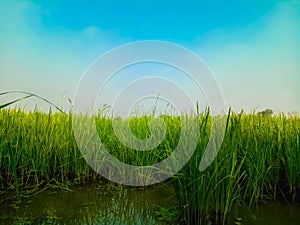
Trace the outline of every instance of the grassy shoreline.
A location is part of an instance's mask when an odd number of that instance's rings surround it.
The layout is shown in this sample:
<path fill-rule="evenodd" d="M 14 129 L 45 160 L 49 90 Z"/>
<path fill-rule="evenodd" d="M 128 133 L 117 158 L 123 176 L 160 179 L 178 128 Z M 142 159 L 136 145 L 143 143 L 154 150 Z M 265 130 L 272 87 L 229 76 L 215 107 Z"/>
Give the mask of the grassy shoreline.
<path fill-rule="evenodd" d="M 261 116 L 253 114 L 248 115 L 242 114 L 232 114 L 230 118 L 227 130 L 221 150 L 211 166 L 201 174 L 197 169 L 197 165 L 202 155 L 200 144 L 192 159 L 178 175 L 179 179 L 175 179 L 175 189 L 181 205 L 183 222 L 184 221 L 188 224 L 206 224 L 207 220 L 212 218 L 216 224 L 226 224 L 229 213 L 233 205 L 237 206 L 241 206 L 249 208 L 266 200 L 282 200 L 290 202 L 299 201 L 300 179 L 300 117 L 285 117 L 284 115 L 270 116 Z"/>
<path fill-rule="evenodd" d="M 224 141 L 217 157 L 209 167 L 203 172 L 199 172 L 199 164 L 209 137 L 211 116 L 205 112 L 199 116 L 200 136 L 195 154 L 182 170 L 172 178 L 181 211 L 181 224 L 206 224 L 209 219 L 218 224 L 226 224 L 229 213 L 233 205 L 240 205 L 250 207 L 264 200 L 286 199 L 288 201 L 299 201 L 300 179 L 300 118 L 296 116 L 287 117 L 281 114 L 274 116 L 265 116 L 254 114 L 238 114 L 232 113 L 229 117 Z M 61 185 L 68 183 L 79 184 L 103 178 L 98 174 L 87 164 L 77 146 L 73 135 L 72 118 L 72 113 L 66 114 L 60 113 L 25 112 L 20 109 L 0 109 L 0 189 L 15 188 L 18 192 L 19 188 L 38 188 L 50 183 Z M 169 155 L 177 145 L 180 134 L 180 118 L 170 116 L 162 117 L 167 127 L 165 139 L 151 152 L 136 152 L 126 147 L 119 141 L 114 133 L 111 118 L 99 115 L 96 119 L 96 125 L 101 139 L 111 154 L 125 162 L 137 165 L 150 165 L 163 159 Z M 152 118 L 147 116 L 138 118 L 129 118 L 129 124 L 134 134 L 141 139 L 149 137 L 149 129 L 147 125 Z M 127 122 L 119 118 L 120 122 Z"/>

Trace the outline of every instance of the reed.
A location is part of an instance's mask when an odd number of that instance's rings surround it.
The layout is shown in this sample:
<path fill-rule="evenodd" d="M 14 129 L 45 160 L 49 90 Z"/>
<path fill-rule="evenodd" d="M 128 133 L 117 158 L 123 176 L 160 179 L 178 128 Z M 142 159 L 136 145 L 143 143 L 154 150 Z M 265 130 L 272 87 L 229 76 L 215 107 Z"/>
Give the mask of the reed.
<path fill-rule="evenodd" d="M 207 224 L 210 220 L 215 224 L 227 224 L 230 219 L 228 215 L 233 206 L 237 206 L 250 207 L 266 200 L 282 200 L 295 201 L 299 196 L 300 184 L 299 180 L 300 176 L 300 151 L 299 147 L 300 121 L 300 117 L 287 117 L 281 114 L 273 117 L 269 116 L 262 116 L 254 113 L 247 115 L 243 113 L 237 114 L 228 115 L 228 120 L 225 137 L 221 150 L 211 166 L 203 172 L 197 171 L 197 166 L 203 154 L 207 141 L 207 132 L 202 131 L 201 136 L 204 141 L 199 141 L 198 148 L 191 161 L 178 174 L 174 182 L 182 213 L 180 221 L 184 224 Z"/>
<path fill-rule="evenodd" d="M 199 123 L 200 135 L 195 153 L 187 164 L 172 178 L 181 211 L 180 222 L 184 224 L 207 224 L 209 220 L 217 224 L 227 224 L 232 206 L 241 205 L 250 207 L 264 200 L 273 199 L 285 199 L 291 201 L 299 200 L 300 180 L 300 118 L 296 116 L 288 117 L 284 115 L 268 116 L 241 113 L 237 114 L 231 112 L 226 115 L 226 132 L 222 146 L 216 158 L 210 166 L 203 172 L 199 172 L 199 164 L 210 135 L 212 117 L 207 110 L 196 118 Z M 14 108 L 9 109 L 2 107 L 0 114 L 0 189 L 15 188 L 18 192 L 20 188 L 38 188 L 49 183 L 61 184 L 69 182 L 78 184 L 101 178 L 85 161 L 74 139 L 72 123 L 74 115 L 72 113 L 52 112 L 45 113 L 37 111 L 26 112 L 22 109 Z M 121 127 L 128 123 L 135 136 L 141 139 L 148 138 L 151 134 L 148 126 L 153 116 L 132 117 L 128 119 L 117 118 L 113 119 L 102 113 L 96 116 L 96 126 L 99 132 L 99 136 L 110 153 L 120 160 L 133 165 L 151 165 L 169 156 L 178 143 L 181 132 L 180 117 L 170 116 L 160 116 L 167 126 L 165 138 L 153 151 L 136 151 L 129 148 L 120 142 L 114 132 L 113 121 Z M 187 115 L 188 119 L 196 116 L 194 115 Z M 85 130 L 87 135 L 89 130 Z"/>

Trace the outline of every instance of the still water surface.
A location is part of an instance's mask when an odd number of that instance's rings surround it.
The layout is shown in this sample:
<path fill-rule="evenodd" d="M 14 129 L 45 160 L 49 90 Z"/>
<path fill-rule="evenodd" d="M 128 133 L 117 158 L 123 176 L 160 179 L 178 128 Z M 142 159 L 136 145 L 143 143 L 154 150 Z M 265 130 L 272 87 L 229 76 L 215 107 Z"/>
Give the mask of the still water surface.
<path fill-rule="evenodd" d="M 22 198 L 16 199 L 13 194 L 5 194 L 0 195 L 0 224 L 74 224 L 83 225 L 87 224 L 102 225 L 163 225 L 168 223 L 160 221 L 155 212 L 160 207 L 172 207 L 176 202 L 174 191 L 172 185 L 162 185 L 153 187 L 141 188 L 134 188 L 122 187 L 100 183 L 82 186 L 73 188 L 72 191 L 53 190 L 46 190 L 40 193 L 33 195 L 23 196 Z M 246 225 L 300 225 L 300 204 L 294 204 L 290 205 L 277 202 L 270 202 L 251 209 L 252 213 L 244 209 L 234 209 L 231 215 L 232 219 L 231 224 Z"/>
<path fill-rule="evenodd" d="M 233 224 L 248 225 L 300 225 L 300 204 L 295 203 L 291 204 L 273 201 L 268 202 L 249 209 L 239 209 L 234 212 L 232 212 L 233 218 L 240 218 L 241 220 L 237 219 L 233 220 Z"/>
<path fill-rule="evenodd" d="M 119 186 L 98 184 L 75 187 L 72 191 L 63 191 L 47 190 L 29 197 L 23 197 L 18 200 L 9 196 L 5 196 L 1 195 L 0 202 L 0 224 L 71 224 L 120 225 L 145 225 L 164 224 L 155 216 L 155 212 L 159 207 L 167 207 L 175 203 L 174 191 L 172 186 L 168 185 L 152 187 L 147 187 L 147 189 L 137 188 L 123 188 Z"/>

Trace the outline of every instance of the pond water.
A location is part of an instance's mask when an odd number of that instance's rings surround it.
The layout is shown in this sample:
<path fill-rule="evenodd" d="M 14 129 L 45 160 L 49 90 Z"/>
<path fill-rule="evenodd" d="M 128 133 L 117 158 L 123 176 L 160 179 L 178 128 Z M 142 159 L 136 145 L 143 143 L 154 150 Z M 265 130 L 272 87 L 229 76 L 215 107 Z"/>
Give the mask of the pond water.
<path fill-rule="evenodd" d="M 72 191 L 68 191 L 49 189 L 33 195 L 24 195 L 20 198 L 15 198 L 13 193 L 0 195 L 0 224 L 74 224 L 83 225 L 87 224 L 102 225 L 156 225 L 171 224 L 168 222 L 162 222 L 157 214 L 158 207 L 171 208 L 176 202 L 175 194 L 172 185 L 162 185 L 144 188 L 131 188 L 99 183 L 82 186 L 73 188 Z M 300 204 L 290 204 L 275 202 L 270 202 L 251 209 L 251 214 L 249 210 L 239 208 L 233 209 L 230 217 L 234 219 L 229 224 L 244 225 L 300 225 Z"/>
<path fill-rule="evenodd" d="M 160 207 L 168 207 L 175 203 L 174 191 L 171 185 L 162 185 L 154 187 L 147 187 L 146 189 L 138 188 L 122 188 L 121 186 L 97 184 L 75 187 L 72 191 L 64 191 L 46 190 L 40 193 L 19 199 L 12 198 L 8 196 L 1 195 L 0 206 L 0 224 L 71 224 L 120 225 L 144 225 L 165 224 L 158 219 L 155 215 L 155 211 Z"/>
<path fill-rule="evenodd" d="M 273 201 L 265 203 L 250 209 L 240 208 L 232 211 L 232 217 L 235 218 L 232 222 L 233 224 L 242 225 L 300 225 L 300 204 L 296 203 L 291 204 Z"/>

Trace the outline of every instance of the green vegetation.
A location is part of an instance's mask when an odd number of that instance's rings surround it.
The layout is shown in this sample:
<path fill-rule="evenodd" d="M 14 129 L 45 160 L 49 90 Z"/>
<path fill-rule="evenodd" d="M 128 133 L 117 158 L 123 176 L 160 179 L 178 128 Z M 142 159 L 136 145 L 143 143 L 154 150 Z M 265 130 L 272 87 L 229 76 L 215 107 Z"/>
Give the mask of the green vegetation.
<path fill-rule="evenodd" d="M 183 222 L 187 224 L 205 224 L 212 219 L 217 224 L 226 224 L 228 221 L 228 215 L 233 205 L 236 206 L 250 207 L 264 200 L 282 200 L 295 201 L 297 196 L 299 200 L 300 180 L 300 117 L 290 117 L 288 118 L 283 115 L 279 115 L 272 117 L 252 114 L 248 115 L 242 114 L 232 114 L 228 119 L 227 130 L 222 147 L 212 165 L 203 172 L 198 172 L 198 165 L 205 147 L 207 137 L 208 131 L 201 131 L 203 141 L 199 141 L 197 150 L 190 162 L 179 172 L 174 182 L 182 213 L 181 217 Z"/>
<path fill-rule="evenodd" d="M 300 118 L 296 116 L 287 117 L 283 115 L 269 116 L 253 114 L 233 114 L 227 115 L 227 125 L 224 141 L 217 157 L 209 167 L 203 172 L 199 172 L 199 164 L 209 138 L 212 117 L 206 112 L 198 116 L 200 136 L 195 154 L 182 170 L 172 178 L 179 204 L 180 214 L 180 222 L 184 224 L 206 224 L 210 222 L 221 224 L 227 223 L 229 213 L 232 207 L 238 205 L 250 207 L 264 200 L 275 199 L 282 199 L 290 201 L 299 200 L 300 180 Z M 20 109 L 9 109 L 2 107 L 0 111 L 0 189 L 14 188 L 18 194 L 19 188 L 38 190 L 50 183 L 66 188 L 67 182 L 80 184 L 102 178 L 87 164 L 77 146 L 73 134 L 72 126 L 73 118 L 73 113 L 43 113 L 38 111 L 26 112 Z M 166 125 L 166 137 L 154 150 L 142 152 L 129 149 L 118 140 L 113 129 L 113 119 L 100 113 L 95 120 L 99 135 L 103 143 L 112 155 L 125 162 L 135 165 L 151 165 L 169 156 L 178 143 L 181 131 L 180 122 L 180 117 L 168 116 L 161 116 Z M 130 118 L 128 121 L 120 118 L 115 119 L 121 124 L 128 122 L 133 133 L 141 140 L 150 137 L 149 123 L 154 117 L 148 116 Z"/>

